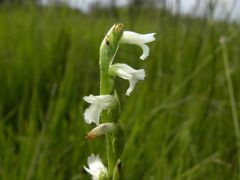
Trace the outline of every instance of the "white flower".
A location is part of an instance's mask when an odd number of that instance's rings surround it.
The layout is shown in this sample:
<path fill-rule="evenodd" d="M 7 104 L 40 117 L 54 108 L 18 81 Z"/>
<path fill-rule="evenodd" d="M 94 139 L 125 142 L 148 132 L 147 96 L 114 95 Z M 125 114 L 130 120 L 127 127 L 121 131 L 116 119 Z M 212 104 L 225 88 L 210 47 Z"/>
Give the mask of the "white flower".
<path fill-rule="evenodd" d="M 86 137 L 86 139 L 92 139 L 96 137 L 104 134 L 111 133 L 115 131 L 117 127 L 116 126 L 114 123 L 103 123 L 99 125 L 93 129 L 89 132 L 88 133 Z"/>
<path fill-rule="evenodd" d="M 91 96 L 86 96 L 82 98 L 87 102 L 91 104 L 90 107 L 85 110 L 84 114 L 84 118 L 86 123 L 90 124 L 93 122 L 97 124 L 95 125 L 99 125 L 99 120 L 101 111 L 103 110 L 110 109 L 116 106 L 117 102 L 114 97 L 115 96 L 109 95 L 103 95 L 97 96 L 89 95 Z"/>
<path fill-rule="evenodd" d="M 145 73 L 144 69 L 136 70 L 126 64 L 122 64 L 118 63 L 117 64 L 111 65 L 109 69 L 110 70 L 110 74 L 116 75 L 124 79 L 125 79 L 129 80 L 129 84 L 130 84 L 128 89 L 127 90 L 126 95 L 128 95 L 128 97 L 133 90 L 134 90 L 135 86 L 135 85 L 138 81 L 139 80 L 144 80 L 145 74 Z"/>
<path fill-rule="evenodd" d="M 88 168 L 84 166 L 84 168 L 88 173 L 92 175 L 92 180 L 98 180 L 100 175 L 100 174 L 106 176 L 107 178 L 108 174 L 107 169 L 103 164 L 101 160 L 97 154 L 96 157 L 93 153 L 92 155 L 88 157 L 88 167 L 90 168 Z"/>
<path fill-rule="evenodd" d="M 122 43 L 135 44 L 139 46 L 143 49 L 143 53 L 140 58 L 142 60 L 146 59 L 149 55 L 149 47 L 145 44 L 154 41 L 155 39 L 154 35 L 157 33 L 144 34 L 140 34 L 133 32 L 128 31 L 124 31 L 124 32 L 120 40 L 120 43 Z"/>

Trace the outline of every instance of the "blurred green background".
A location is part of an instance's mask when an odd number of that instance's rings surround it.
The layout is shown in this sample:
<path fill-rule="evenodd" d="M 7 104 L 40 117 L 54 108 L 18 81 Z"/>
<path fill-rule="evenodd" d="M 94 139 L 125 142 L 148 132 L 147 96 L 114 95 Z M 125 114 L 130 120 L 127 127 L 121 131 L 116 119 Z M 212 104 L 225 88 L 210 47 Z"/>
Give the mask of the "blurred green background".
<path fill-rule="evenodd" d="M 125 92 L 128 86 L 128 82 L 119 78 L 116 79 L 116 86 L 122 105 L 121 119 L 125 127 L 126 144 L 122 157 L 124 179 L 131 180 L 157 180 L 236 179 L 240 179 L 239 125 L 240 95 L 240 43 L 239 24 L 225 20 L 217 21 L 212 18 L 213 6 L 209 6 L 208 14 L 203 17 L 184 16 L 177 13 L 173 15 L 167 8 L 154 8 L 154 5 L 144 6 L 133 3 L 126 7 L 101 8 L 93 6 L 92 11 L 86 14 L 62 5 L 52 6 L 41 6 L 32 1 L 0 1 L 0 179 L 7 180 L 17 180 L 90 179 L 90 175 L 83 170 L 83 166 L 87 164 L 87 157 L 92 153 L 99 154 L 106 165 L 104 136 L 88 142 L 84 138 L 86 133 L 95 126 L 84 123 L 83 113 L 88 104 L 83 101 L 82 97 L 91 94 L 97 95 L 99 90 L 99 74 L 98 59 L 99 47 L 104 35 L 113 24 L 120 22 L 124 24 L 127 30 L 143 33 L 156 32 L 156 41 L 150 43 L 150 56 L 144 61 L 138 60 L 142 52 L 139 47 L 131 45 L 121 45 L 114 62 L 123 62 L 137 69 L 144 68 L 146 72 L 145 80 L 139 82 L 130 97 L 125 97 Z M 219 39 L 225 37 L 225 44 L 222 49 Z"/>

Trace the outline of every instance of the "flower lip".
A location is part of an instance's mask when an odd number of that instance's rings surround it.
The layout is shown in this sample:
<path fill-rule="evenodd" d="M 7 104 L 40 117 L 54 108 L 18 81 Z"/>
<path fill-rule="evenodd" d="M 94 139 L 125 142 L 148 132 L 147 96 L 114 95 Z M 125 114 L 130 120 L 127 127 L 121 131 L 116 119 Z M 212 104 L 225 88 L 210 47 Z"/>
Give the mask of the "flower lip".
<path fill-rule="evenodd" d="M 143 53 L 140 57 L 141 61 L 142 60 L 146 59 L 149 55 L 149 47 L 145 44 L 154 41 L 156 38 L 153 36 L 157 33 L 141 34 L 139 34 L 134 32 L 128 31 L 124 31 L 124 32 L 121 38 L 120 43 L 136 44 L 137 45 L 141 47 L 143 51 Z"/>
<path fill-rule="evenodd" d="M 129 83 L 130 85 L 126 93 L 126 95 L 128 95 L 129 96 L 134 89 L 135 88 L 135 84 L 140 80 L 144 80 L 145 76 L 145 72 L 144 69 L 142 69 L 136 70 L 126 64 L 117 63 L 115 64 L 110 66 L 109 70 L 111 75 L 116 75 L 124 79 L 130 80 L 129 81 Z"/>

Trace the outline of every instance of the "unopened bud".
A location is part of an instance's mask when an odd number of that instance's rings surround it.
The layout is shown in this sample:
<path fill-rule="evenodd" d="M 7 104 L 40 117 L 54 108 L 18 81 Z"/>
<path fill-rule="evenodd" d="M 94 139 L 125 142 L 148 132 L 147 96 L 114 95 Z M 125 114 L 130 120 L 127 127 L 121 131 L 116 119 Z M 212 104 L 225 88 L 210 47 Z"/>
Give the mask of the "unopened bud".
<path fill-rule="evenodd" d="M 105 123 L 98 125 L 98 126 L 90 131 L 85 138 L 88 139 L 92 139 L 96 137 L 104 134 L 111 133 L 115 132 L 117 128 L 117 125 L 114 123 Z"/>

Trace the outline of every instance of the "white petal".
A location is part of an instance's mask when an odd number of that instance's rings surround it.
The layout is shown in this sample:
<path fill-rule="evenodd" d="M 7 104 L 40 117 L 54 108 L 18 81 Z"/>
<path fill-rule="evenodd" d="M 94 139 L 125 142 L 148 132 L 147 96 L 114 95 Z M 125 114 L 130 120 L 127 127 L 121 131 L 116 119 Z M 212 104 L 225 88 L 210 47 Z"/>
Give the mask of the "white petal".
<path fill-rule="evenodd" d="M 89 103 L 94 103 L 92 102 L 96 101 L 96 96 L 90 95 L 89 96 L 85 96 L 83 97 L 84 101 L 88 102 Z"/>
<path fill-rule="evenodd" d="M 110 66 L 110 71 L 111 71 L 117 75 L 124 79 L 134 79 L 143 80 L 145 76 L 145 73 L 144 69 L 140 69 L 138 70 L 134 69 L 128 65 L 126 64 L 117 63 L 115 64 Z M 121 73 L 121 74 L 119 73 L 120 71 Z"/>
<path fill-rule="evenodd" d="M 155 40 L 155 36 L 154 38 L 155 33 L 145 34 L 140 34 L 133 32 L 128 31 L 124 31 L 124 32 L 120 40 L 120 43 L 122 43 L 135 44 L 139 46 L 143 49 L 143 53 L 140 58 L 142 60 L 146 59 L 149 55 L 149 47 L 144 43 L 148 43 L 151 42 Z"/>
<path fill-rule="evenodd" d="M 145 60 L 149 55 L 149 51 L 150 51 L 148 46 L 144 44 L 140 44 L 138 45 L 142 48 L 143 52 L 143 53 L 140 57 L 141 60 Z"/>
<path fill-rule="evenodd" d="M 120 77 L 124 79 L 131 79 L 132 77 L 132 75 L 126 72 L 121 69 L 118 69 L 116 72 L 116 74 Z"/>
<path fill-rule="evenodd" d="M 140 80 L 144 80 L 145 76 L 145 72 L 144 69 L 139 69 L 141 70 L 136 70 L 133 74 L 136 79 Z"/>
<path fill-rule="evenodd" d="M 105 166 L 102 164 L 101 158 L 100 160 L 99 155 L 96 155 L 96 157 L 93 153 L 92 155 L 88 157 L 88 165 L 91 170 L 99 170 L 97 169 L 101 168 Z"/>
<path fill-rule="evenodd" d="M 101 96 L 96 96 L 94 97 L 102 102 L 106 102 L 111 101 L 114 97 L 111 95 L 99 95 Z"/>
<path fill-rule="evenodd" d="M 125 79 L 131 79 L 132 77 L 132 72 L 133 74 L 136 70 L 129 66 L 130 65 L 120 63 L 116 63 L 116 64 L 110 66 L 110 71 L 122 78 Z"/>
<path fill-rule="evenodd" d="M 96 157 L 93 153 L 92 155 L 88 157 L 88 167 L 90 168 L 88 168 L 84 166 L 84 168 L 88 173 L 92 175 L 92 179 L 96 179 L 97 180 L 99 177 L 100 173 L 104 173 L 107 177 L 108 173 L 106 167 L 104 166 L 101 160 L 98 155 Z"/>
<path fill-rule="evenodd" d="M 109 95 L 102 95 L 100 96 L 96 96 L 97 99 L 102 109 L 109 109 L 114 107 L 117 103 L 115 98 L 113 97 L 115 96 Z"/>
<path fill-rule="evenodd" d="M 89 106 L 90 107 L 86 109 L 84 113 L 84 118 L 86 123 L 91 124 L 93 122 L 97 125 L 99 125 L 99 122 L 100 114 L 102 110 L 102 108 L 97 104 L 93 104 Z"/>
<path fill-rule="evenodd" d="M 97 124 L 98 126 L 99 122 L 100 114 L 102 110 L 110 109 L 116 106 L 117 102 L 113 95 L 102 95 L 98 96 L 88 95 L 90 96 L 86 96 L 83 98 L 86 102 L 91 103 L 90 107 L 85 110 L 84 116 L 85 122 L 89 124 L 93 122 Z"/>
<path fill-rule="evenodd" d="M 95 176 L 95 173 L 86 167 L 84 165 L 84 168 L 90 175 Z"/>
<path fill-rule="evenodd" d="M 144 80 L 145 76 L 145 71 L 142 69 L 138 70 L 137 70 L 132 74 L 134 75 L 132 79 L 129 80 L 129 88 L 127 90 L 126 95 L 129 96 L 132 92 L 134 90 L 135 86 L 139 79 L 140 80 Z"/>
<path fill-rule="evenodd" d="M 124 32 L 120 40 L 120 43 L 127 43 L 131 44 L 144 43 L 148 43 L 154 41 L 155 39 L 154 35 L 157 33 L 141 34 L 129 31 L 124 31 Z"/>
<path fill-rule="evenodd" d="M 83 98 L 86 102 L 91 103 L 99 102 L 100 103 L 104 103 L 110 101 L 112 101 L 113 97 L 112 95 L 104 95 L 96 96 L 91 95 L 87 96 L 84 96 Z"/>
<path fill-rule="evenodd" d="M 135 86 L 138 81 L 135 79 L 131 79 L 133 80 L 129 80 L 129 87 L 126 92 L 126 95 L 129 96 L 132 92 L 134 90 Z"/>
<path fill-rule="evenodd" d="M 157 33 L 151 33 L 147 34 L 141 35 L 143 37 L 141 37 L 144 42 L 144 43 L 148 43 L 154 41 L 156 38 L 153 36 Z"/>
<path fill-rule="evenodd" d="M 133 76 L 129 73 L 127 72 L 130 72 L 125 70 L 127 69 L 123 66 L 126 64 L 122 64 L 116 63 L 118 64 L 111 65 L 110 68 L 109 68 L 112 73 L 124 79 L 131 79 L 132 77 Z"/>

